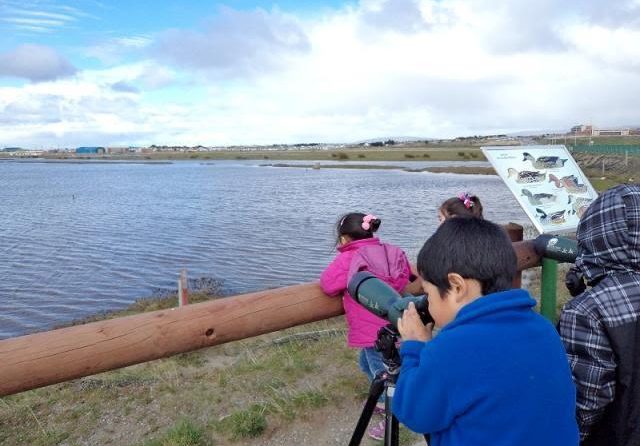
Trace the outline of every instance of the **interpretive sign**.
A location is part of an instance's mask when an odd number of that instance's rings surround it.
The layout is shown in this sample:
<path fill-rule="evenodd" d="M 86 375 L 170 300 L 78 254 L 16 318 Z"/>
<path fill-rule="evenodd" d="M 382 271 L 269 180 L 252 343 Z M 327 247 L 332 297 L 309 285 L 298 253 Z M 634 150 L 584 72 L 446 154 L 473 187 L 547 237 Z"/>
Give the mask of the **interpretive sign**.
<path fill-rule="evenodd" d="M 592 201 L 597 197 L 597 193 L 581 170 L 564 145 L 534 145 L 530 146 L 494 146 L 482 147 L 483 153 L 510 190 L 540 233 L 555 233 L 575 231 L 582 216 Z"/>

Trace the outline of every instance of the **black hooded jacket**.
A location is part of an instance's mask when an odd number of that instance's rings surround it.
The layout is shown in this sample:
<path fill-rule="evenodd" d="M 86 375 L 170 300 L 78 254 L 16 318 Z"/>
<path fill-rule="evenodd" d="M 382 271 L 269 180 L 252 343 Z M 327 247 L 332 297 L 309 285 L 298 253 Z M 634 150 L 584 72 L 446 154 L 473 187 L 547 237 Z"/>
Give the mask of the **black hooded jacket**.
<path fill-rule="evenodd" d="M 583 446 L 640 446 L 640 184 L 617 186 L 603 193 L 590 206 L 582 218 L 577 231 L 578 249 L 576 267 L 584 276 L 591 288 L 569 302 L 562 310 L 559 328 L 569 359 L 577 389 L 577 415 Z"/>

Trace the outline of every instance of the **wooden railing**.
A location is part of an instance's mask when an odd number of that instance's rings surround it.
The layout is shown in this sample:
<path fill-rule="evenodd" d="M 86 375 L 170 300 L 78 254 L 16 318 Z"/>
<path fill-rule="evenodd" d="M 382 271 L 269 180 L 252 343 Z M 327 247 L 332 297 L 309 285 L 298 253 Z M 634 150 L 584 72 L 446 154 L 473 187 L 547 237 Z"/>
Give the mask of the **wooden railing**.
<path fill-rule="evenodd" d="M 343 313 L 341 298 L 331 298 L 324 294 L 316 282 L 214 300 L 173 309 L 157 311 L 81 325 L 23 336 L 0 341 L 0 397 L 77 378 L 198 349 L 226 343 L 333 317 Z M 513 244 L 517 255 L 519 271 L 539 265 L 541 260 L 536 252 L 532 241 L 520 241 Z"/>

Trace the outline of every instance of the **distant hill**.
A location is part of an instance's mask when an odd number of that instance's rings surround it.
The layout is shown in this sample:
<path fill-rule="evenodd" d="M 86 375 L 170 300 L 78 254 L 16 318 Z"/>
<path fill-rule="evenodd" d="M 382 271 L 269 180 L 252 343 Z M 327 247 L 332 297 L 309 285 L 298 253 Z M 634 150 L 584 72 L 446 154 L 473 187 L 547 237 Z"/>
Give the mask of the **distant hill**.
<path fill-rule="evenodd" d="M 429 141 L 433 141 L 438 140 L 435 138 L 419 137 L 403 136 L 387 137 L 375 138 L 357 141 L 351 144 L 358 144 L 378 142 L 382 142 L 392 140 L 398 143 L 408 142 Z"/>

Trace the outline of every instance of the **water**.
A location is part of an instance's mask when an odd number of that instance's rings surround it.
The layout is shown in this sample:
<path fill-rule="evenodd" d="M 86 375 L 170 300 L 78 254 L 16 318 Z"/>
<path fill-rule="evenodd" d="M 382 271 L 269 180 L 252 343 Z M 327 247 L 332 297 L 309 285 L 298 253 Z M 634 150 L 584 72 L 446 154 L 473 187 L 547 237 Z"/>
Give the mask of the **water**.
<path fill-rule="evenodd" d="M 334 255 L 334 226 L 340 214 L 351 211 L 373 212 L 383 220 L 379 236 L 404 248 L 413 260 L 421 245 L 437 226 L 436 209 L 444 199 L 466 190 L 480 194 L 488 217 L 497 222 L 526 222 L 526 217 L 498 176 L 411 173 L 399 171 L 259 167 L 258 161 L 222 161 L 209 163 L 181 162 L 170 164 L 65 164 L 0 162 L 0 339 L 40 330 L 102 311 L 121 308 L 159 288 L 175 288 L 180 269 L 186 268 L 190 277 L 212 277 L 222 279 L 225 293 L 236 294 L 315 280 Z M 398 163 L 387 164 L 423 167 L 431 163 Z"/>

